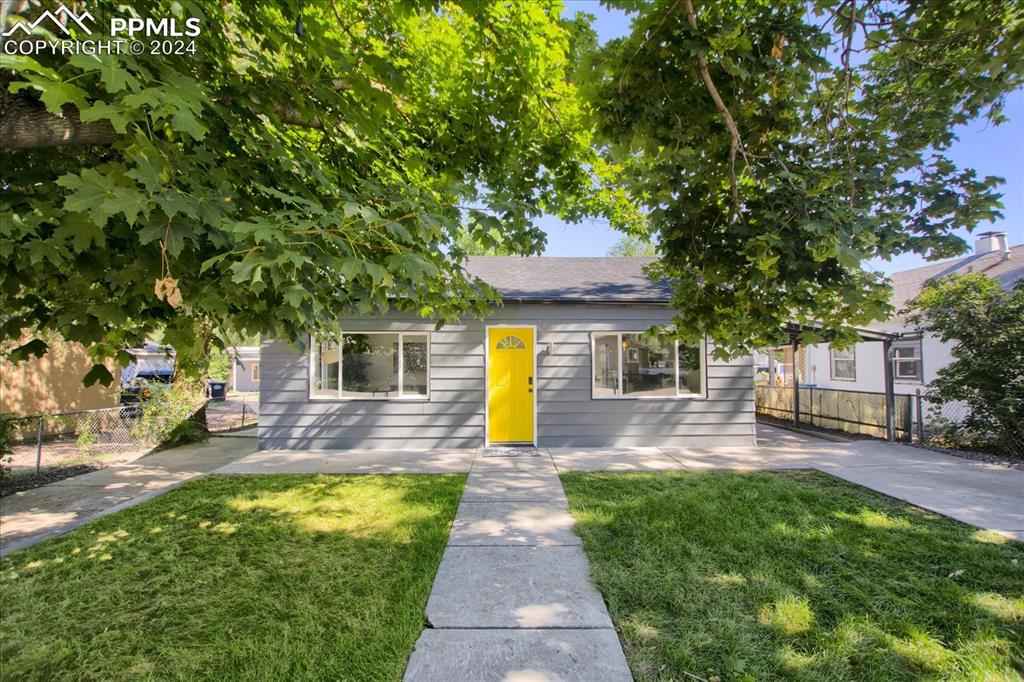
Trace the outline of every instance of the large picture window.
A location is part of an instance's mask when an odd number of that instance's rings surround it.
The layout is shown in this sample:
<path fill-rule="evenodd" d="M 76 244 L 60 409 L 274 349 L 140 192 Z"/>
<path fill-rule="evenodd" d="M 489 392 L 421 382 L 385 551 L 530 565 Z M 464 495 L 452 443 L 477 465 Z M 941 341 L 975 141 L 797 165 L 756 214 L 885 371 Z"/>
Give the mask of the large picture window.
<path fill-rule="evenodd" d="M 340 345 L 332 342 L 313 343 L 310 369 L 312 398 L 384 399 L 426 399 L 428 395 L 429 371 L 429 334 L 420 333 L 359 332 L 342 334 Z"/>
<path fill-rule="evenodd" d="M 919 382 L 923 380 L 922 356 L 921 339 L 899 340 L 893 343 L 893 368 L 895 380 L 904 381 Z"/>
<path fill-rule="evenodd" d="M 856 357 L 854 348 L 850 348 L 845 350 L 830 349 L 831 355 L 831 375 L 833 380 L 841 380 L 856 381 Z"/>
<path fill-rule="evenodd" d="M 643 332 L 624 333 L 592 333 L 593 383 L 592 395 L 595 399 L 614 398 L 668 398 L 704 395 L 704 368 L 702 344 L 681 344 L 663 334 L 650 334 Z"/>

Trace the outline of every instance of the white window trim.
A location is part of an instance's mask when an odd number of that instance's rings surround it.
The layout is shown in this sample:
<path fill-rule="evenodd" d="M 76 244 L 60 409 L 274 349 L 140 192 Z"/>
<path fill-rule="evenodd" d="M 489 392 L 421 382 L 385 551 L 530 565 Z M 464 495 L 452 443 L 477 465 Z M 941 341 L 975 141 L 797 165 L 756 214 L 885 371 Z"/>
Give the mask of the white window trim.
<path fill-rule="evenodd" d="M 310 336 L 308 354 L 308 400 L 313 401 L 340 402 L 365 401 L 385 402 L 389 401 L 412 402 L 429 402 L 431 393 L 431 352 L 432 340 L 430 331 L 387 331 L 379 330 L 371 331 L 353 330 L 348 332 L 342 332 L 341 336 L 358 334 L 363 335 L 397 335 L 399 340 L 398 347 L 398 396 L 365 397 L 359 396 L 345 396 L 341 395 L 343 389 L 342 382 L 343 353 L 339 352 L 339 377 L 337 395 L 314 395 L 313 388 L 315 383 L 316 371 L 314 364 L 315 348 L 320 342 Z M 403 345 L 405 336 L 425 336 L 427 340 L 427 368 L 426 395 L 403 395 L 404 389 L 404 358 Z"/>
<path fill-rule="evenodd" d="M 837 358 L 835 356 L 835 350 L 830 346 L 829 350 L 830 360 L 830 379 L 834 381 L 857 382 L 857 368 L 856 347 L 850 348 L 851 357 L 847 358 L 838 358 L 841 360 L 848 361 L 852 361 L 853 365 L 853 377 L 841 377 L 837 375 L 835 362 Z"/>
<path fill-rule="evenodd" d="M 259 382 L 260 366 L 260 362 L 256 362 L 250 364 L 250 380 L 253 382 Z"/>
<path fill-rule="evenodd" d="M 924 380 L 923 349 L 923 339 L 905 339 L 892 342 L 892 374 L 894 382 L 914 384 L 922 384 Z M 898 373 L 898 362 L 909 362 L 916 361 L 918 368 L 918 375 L 913 377 L 900 376 Z M 900 358 L 896 356 L 896 347 L 901 346 L 912 346 L 916 350 L 916 355 L 912 358 Z"/>
<path fill-rule="evenodd" d="M 679 341 L 674 339 L 675 359 L 673 374 L 677 394 L 668 396 L 649 396 L 623 395 L 622 391 L 623 375 L 623 364 L 621 356 L 622 336 L 627 335 L 646 335 L 648 330 L 633 331 L 628 329 L 620 331 L 590 331 L 591 361 L 591 374 L 590 379 L 592 400 L 707 400 L 708 391 L 707 356 L 706 338 L 702 339 L 699 345 L 700 349 L 700 369 L 703 389 L 701 393 L 679 393 Z M 595 394 L 596 360 L 596 336 L 616 336 L 617 350 L 619 356 L 617 378 L 617 395 L 599 396 Z"/>

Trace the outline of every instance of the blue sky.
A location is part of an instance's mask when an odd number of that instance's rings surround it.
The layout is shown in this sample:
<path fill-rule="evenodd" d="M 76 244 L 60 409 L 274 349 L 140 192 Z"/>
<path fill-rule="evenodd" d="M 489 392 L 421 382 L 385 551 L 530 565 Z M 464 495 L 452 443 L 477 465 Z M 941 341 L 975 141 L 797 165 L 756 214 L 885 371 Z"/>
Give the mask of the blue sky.
<path fill-rule="evenodd" d="M 1013 93 L 1007 99 L 1005 111 L 1009 121 L 998 127 L 979 121 L 957 129 L 959 140 L 950 151 L 950 156 L 959 166 L 973 168 L 982 176 L 992 175 L 1004 178 L 1003 193 L 1004 217 L 994 223 L 981 225 L 976 231 L 997 230 L 1005 231 L 1012 245 L 1024 243 L 1024 90 Z M 622 235 L 611 228 L 605 223 L 596 221 L 575 225 L 566 224 L 556 218 L 548 216 L 539 221 L 549 236 L 545 256 L 602 256 Z M 567 12 L 586 11 L 596 16 L 595 27 L 601 42 L 629 33 L 629 19 L 625 14 L 602 7 L 596 0 L 565 0 Z M 924 265 L 926 261 L 915 254 L 906 254 L 890 262 L 874 261 L 869 265 L 888 274 Z M 962 230 L 961 235 L 973 242 L 967 232 Z"/>

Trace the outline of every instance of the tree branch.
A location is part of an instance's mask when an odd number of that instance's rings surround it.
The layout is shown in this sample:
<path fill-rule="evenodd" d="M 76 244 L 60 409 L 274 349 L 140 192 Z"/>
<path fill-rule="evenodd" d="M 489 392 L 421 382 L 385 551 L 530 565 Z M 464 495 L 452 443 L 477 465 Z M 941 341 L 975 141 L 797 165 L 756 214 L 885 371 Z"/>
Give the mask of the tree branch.
<path fill-rule="evenodd" d="M 73 105 L 65 105 L 60 115 L 50 113 L 40 101 L 25 93 L 11 94 L 7 90 L 4 83 L 0 83 L 0 149 L 37 149 L 70 146 L 110 145 L 122 137 L 105 121 L 83 123 L 80 119 L 78 109 Z M 274 107 L 284 124 L 313 129 L 324 129 L 324 124 L 321 116 L 303 114 L 291 106 L 278 105 Z M 347 89 L 347 85 L 339 80 L 333 80 L 332 87 L 337 90 Z"/>
<path fill-rule="evenodd" d="M 749 160 L 738 129 L 732 116 L 725 104 L 710 74 L 703 52 L 699 52 L 696 57 L 698 69 L 702 80 L 727 128 L 731 136 L 729 178 L 732 197 L 732 207 L 731 211 L 733 215 L 739 212 L 739 201 L 738 186 L 735 169 L 735 160 L 737 152 L 742 155 L 745 163 L 749 165 Z M 684 0 L 688 23 L 697 32 L 698 27 L 696 14 L 692 0 Z"/>
<path fill-rule="evenodd" d="M 86 123 L 80 121 L 78 109 L 72 105 L 64 105 L 62 115 L 50 114 L 41 102 L 27 95 L 11 95 L 5 92 L 0 99 L 0 149 L 31 149 L 80 145 L 110 145 L 120 137 L 108 123 L 101 121 Z"/>

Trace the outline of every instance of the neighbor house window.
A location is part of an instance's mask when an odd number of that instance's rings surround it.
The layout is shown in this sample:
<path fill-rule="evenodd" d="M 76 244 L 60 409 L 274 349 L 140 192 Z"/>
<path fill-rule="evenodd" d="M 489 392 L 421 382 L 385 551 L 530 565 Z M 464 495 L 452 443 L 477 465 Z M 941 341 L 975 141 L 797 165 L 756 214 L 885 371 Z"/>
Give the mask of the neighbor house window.
<path fill-rule="evenodd" d="M 700 344 L 680 344 L 665 334 L 631 333 L 596 333 L 592 334 L 593 385 L 592 394 L 594 398 L 643 398 L 674 397 L 704 394 L 703 352 Z"/>
<path fill-rule="evenodd" d="M 428 396 L 429 366 L 429 334 L 420 333 L 359 332 L 342 334 L 340 345 L 333 342 L 314 343 L 311 355 L 311 398 L 379 399 L 398 398 L 424 399 Z"/>
<path fill-rule="evenodd" d="M 920 339 L 896 341 L 892 344 L 893 354 L 893 371 L 895 379 L 901 381 L 923 381 L 922 356 L 922 348 Z"/>
<path fill-rule="evenodd" d="M 830 349 L 831 355 L 832 379 L 839 380 L 847 380 L 852 381 L 856 380 L 856 362 L 855 349 L 851 348 L 846 350 Z"/>
<path fill-rule="evenodd" d="M 251 380 L 254 382 L 258 382 L 260 377 L 260 367 L 259 363 L 255 363 L 251 365 Z"/>

